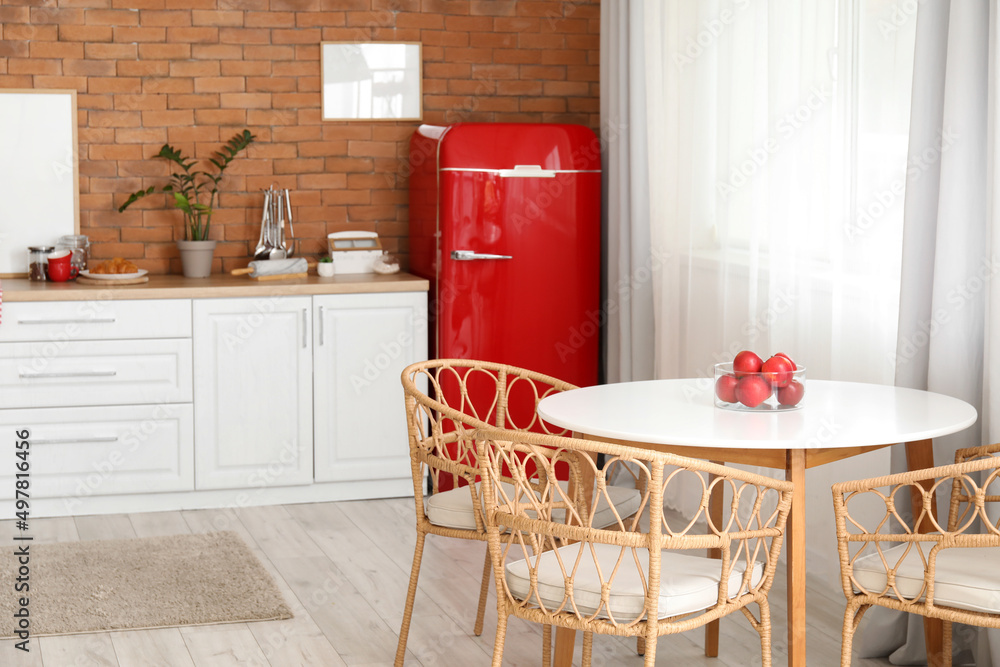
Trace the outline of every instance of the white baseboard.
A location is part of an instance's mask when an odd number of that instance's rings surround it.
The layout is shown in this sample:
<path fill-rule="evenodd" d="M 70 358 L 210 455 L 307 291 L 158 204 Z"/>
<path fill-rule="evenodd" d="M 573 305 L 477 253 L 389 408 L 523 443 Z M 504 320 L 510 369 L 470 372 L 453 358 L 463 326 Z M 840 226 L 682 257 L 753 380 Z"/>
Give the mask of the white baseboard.
<path fill-rule="evenodd" d="M 192 491 L 169 493 L 129 494 L 124 495 L 33 499 L 31 503 L 31 518 L 164 511 L 233 508 L 267 505 L 356 500 L 413 496 L 413 478 L 407 477 L 398 479 L 350 482 L 317 483 L 298 486 Z"/>

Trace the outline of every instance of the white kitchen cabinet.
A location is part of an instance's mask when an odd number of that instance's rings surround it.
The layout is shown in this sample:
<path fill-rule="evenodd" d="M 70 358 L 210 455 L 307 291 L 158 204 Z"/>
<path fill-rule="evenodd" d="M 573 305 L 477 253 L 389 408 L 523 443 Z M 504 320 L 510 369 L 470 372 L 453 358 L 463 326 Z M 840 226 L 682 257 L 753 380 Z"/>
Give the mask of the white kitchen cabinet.
<path fill-rule="evenodd" d="M 123 494 L 189 492 L 194 490 L 192 389 L 191 299 L 171 299 L 114 301 L 106 291 L 89 300 L 4 303 L 0 337 L 0 430 L 9 433 L 24 430 L 30 431 L 31 497 L 51 502 L 46 514 L 86 514 L 85 504 L 96 497 L 121 498 Z M 13 497 L 13 466 L 0 472 L 0 498 Z"/>
<path fill-rule="evenodd" d="M 312 303 L 310 296 L 266 297 L 196 299 L 193 307 L 195 455 L 195 486 L 198 490 L 275 487 L 312 483 L 312 348 L 310 326 Z"/>
<path fill-rule="evenodd" d="M 104 340 L 63 342 L 55 354 L 46 354 L 48 342 L 0 343 L 0 395 L 4 396 L 4 408 L 15 408 L 166 403 L 191 403 L 191 339 L 149 339 L 145 340 Z"/>
<path fill-rule="evenodd" d="M 78 301 L 4 302 L 0 338 L 3 342 L 44 342 L 43 353 L 49 356 L 56 356 L 65 342 L 81 340 L 127 340 L 157 338 L 191 338 L 191 301 L 187 299 L 155 299 L 117 302 L 104 293 L 101 298 Z"/>
<path fill-rule="evenodd" d="M 0 410 L 0 432 L 7 434 L 28 430 L 32 471 L 31 496 L 37 498 L 61 498 L 68 514 L 92 496 L 193 490 L 193 421 L 191 404 L 162 404 L 157 405 L 68 408 L 12 409 Z M 9 499 L 14 497 L 14 465 L 3 467 L 0 477 L 0 498 Z"/>
<path fill-rule="evenodd" d="M 411 479 L 403 394 L 400 378 L 402 370 L 413 362 L 427 358 L 427 302 L 425 292 L 314 296 L 314 350 L 315 480 L 335 482 L 367 480 Z"/>
<path fill-rule="evenodd" d="M 40 286 L 25 280 L 5 278 L 0 349 L 0 431 L 31 430 L 31 508 L 35 517 L 243 506 L 403 496 L 412 492 L 400 373 L 407 364 L 427 358 L 427 282 L 401 273 L 397 276 L 348 276 L 270 284 L 225 277 L 192 282 L 174 276 L 152 277 L 148 286 L 111 290 L 71 284 Z M 0 471 L 0 499 L 11 498 L 14 467 Z"/>

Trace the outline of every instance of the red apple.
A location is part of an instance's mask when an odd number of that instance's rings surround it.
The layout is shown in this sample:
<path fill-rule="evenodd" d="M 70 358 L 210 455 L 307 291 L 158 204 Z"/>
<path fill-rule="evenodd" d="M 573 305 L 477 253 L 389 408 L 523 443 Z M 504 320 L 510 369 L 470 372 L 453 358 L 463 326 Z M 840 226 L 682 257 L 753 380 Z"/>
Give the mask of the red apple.
<path fill-rule="evenodd" d="M 791 380 L 786 386 L 778 389 L 777 393 L 777 397 L 779 404 L 787 406 L 795 406 L 801 401 L 804 395 L 804 385 L 800 382 L 796 380 Z"/>
<path fill-rule="evenodd" d="M 766 400 L 771 394 L 772 389 L 769 383 L 760 375 L 747 375 L 739 379 L 735 389 L 735 395 L 739 402 L 751 408 L 756 407 Z"/>
<path fill-rule="evenodd" d="M 777 357 L 782 357 L 786 359 L 791 365 L 793 371 L 797 370 L 797 366 L 795 362 L 785 353 L 780 352 L 773 355 Z"/>
<path fill-rule="evenodd" d="M 734 359 L 733 363 L 733 367 L 736 377 L 740 378 L 748 374 L 760 372 L 762 365 L 762 361 L 760 357 L 751 351 L 745 350 L 738 353 Z"/>
<path fill-rule="evenodd" d="M 715 388 L 716 395 L 722 402 L 733 403 L 737 402 L 735 390 L 738 380 L 733 374 L 728 374 L 718 378 Z"/>
<path fill-rule="evenodd" d="M 774 355 L 763 363 L 761 371 L 764 378 L 774 386 L 780 388 L 787 386 L 792 379 L 794 367 L 790 361 L 783 356 Z"/>

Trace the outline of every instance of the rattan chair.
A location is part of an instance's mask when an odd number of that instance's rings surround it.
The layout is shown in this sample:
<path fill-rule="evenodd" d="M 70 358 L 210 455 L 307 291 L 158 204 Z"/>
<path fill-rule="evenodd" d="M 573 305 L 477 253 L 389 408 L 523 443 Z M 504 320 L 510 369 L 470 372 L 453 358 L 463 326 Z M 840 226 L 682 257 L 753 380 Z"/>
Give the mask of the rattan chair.
<path fill-rule="evenodd" d="M 843 590 L 847 600 L 843 631 L 841 666 L 850 667 L 853 637 L 866 610 L 876 605 L 944 621 L 943 665 L 952 665 L 951 622 L 1000 629 L 1000 522 L 986 514 L 988 506 L 1000 511 L 1000 444 L 959 450 L 955 464 L 833 485 L 833 494 Z M 951 482 L 951 492 L 947 528 L 940 526 L 934 506 L 935 493 Z M 898 509 L 910 507 L 910 494 L 919 494 L 922 510 L 916 518 L 904 519 Z M 918 532 L 915 527 L 929 521 L 932 532 Z M 876 519 L 860 520 L 862 508 Z M 850 504 L 856 508 L 852 518 Z"/>
<path fill-rule="evenodd" d="M 542 374 L 502 364 L 468 360 L 431 360 L 410 365 L 402 373 L 415 499 L 417 539 L 395 662 L 396 667 L 403 665 L 425 539 L 428 534 L 486 542 L 487 535 L 481 507 L 481 486 L 477 481 L 480 472 L 476 446 L 469 437 L 474 429 L 493 426 L 522 431 L 536 430 L 546 433 L 564 433 L 540 420 L 536 411 L 538 401 L 549 395 L 576 387 L 570 384 Z M 601 525 L 613 524 L 618 515 L 632 515 L 639 509 L 640 493 L 634 489 L 615 487 L 601 497 L 608 499 L 597 510 L 596 522 Z M 491 571 L 488 551 L 484 558 L 484 568 L 474 634 L 481 635 Z M 424 486 L 428 477 L 432 493 L 425 495 Z"/>
<path fill-rule="evenodd" d="M 742 611 L 760 636 L 762 664 L 771 666 L 771 624 L 767 595 L 772 583 L 792 494 L 792 484 L 715 464 L 629 446 L 541 434 L 482 429 L 475 436 L 479 444 L 489 548 L 498 594 L 498 623 L 492 665 L 501 666 L 508 616 L 584 631 L 582 665 L 591 664 L 593 633 L 644 638 L 646 667 L 654 665 L 658 637 L 690 630 L 736 611 Z M 607 505 L 608 480 L 617 468 L 630 471 L 642 491 L 642 512 L 633 517 L 617 516 L 612 529 L 600 529 L 592 519 L 602 499 Z M 693 520 L 674 523 L 664 516 L 662 507 L 664 491 L 684 478 L 700 480 L 701 506 Z M 719 526 L 711 521 L 709 495 L 721 485 L 731 511 Z M 569 488 L 556 482 L 555 467 L 571 470 Z M 720 560 L 705 557 L 705 549 L 720 549 Z M 755 602 L 759 608 L 759 620 L 747 607 Z"/>

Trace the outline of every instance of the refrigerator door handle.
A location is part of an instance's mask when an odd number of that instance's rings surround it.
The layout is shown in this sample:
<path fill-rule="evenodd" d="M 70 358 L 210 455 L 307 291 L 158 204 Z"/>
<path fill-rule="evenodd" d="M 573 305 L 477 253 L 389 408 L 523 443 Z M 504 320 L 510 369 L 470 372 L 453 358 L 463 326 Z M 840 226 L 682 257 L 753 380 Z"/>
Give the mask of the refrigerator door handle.
<path fill-rule="evenodd" d="M 483 253 L 479 253 L 468 250 L 453 250 L 451 253 L 451 259 L 459 261 L 484 260 L 489 260 L 512 259 L 512 256 L 506 255 Z"/>

